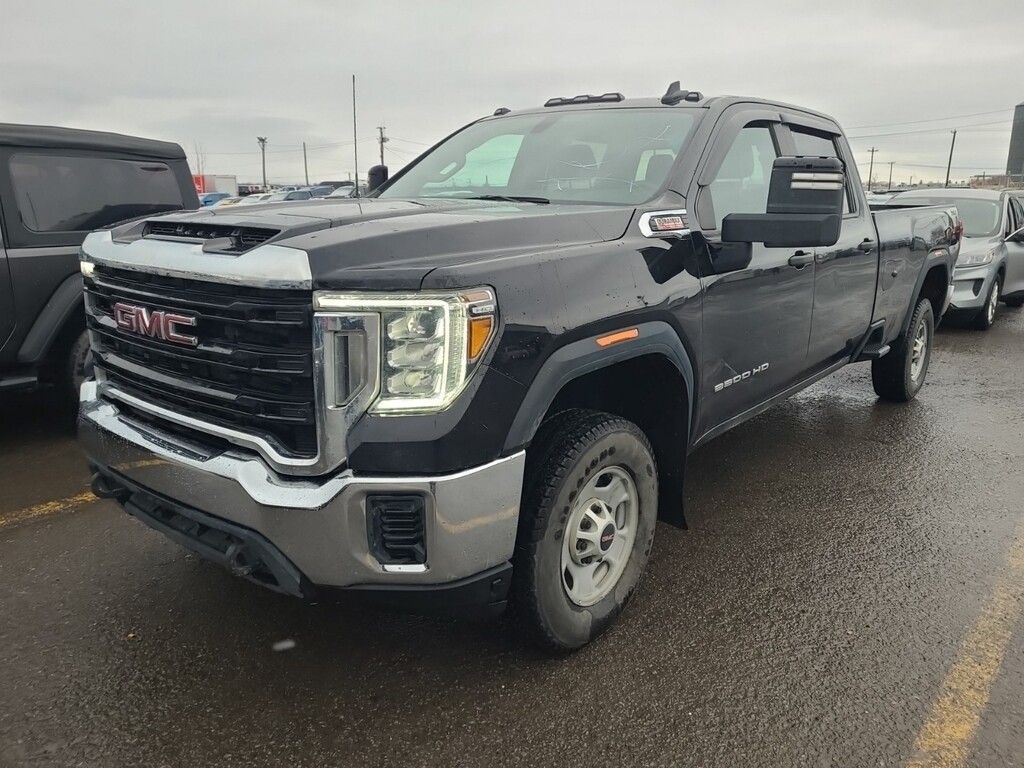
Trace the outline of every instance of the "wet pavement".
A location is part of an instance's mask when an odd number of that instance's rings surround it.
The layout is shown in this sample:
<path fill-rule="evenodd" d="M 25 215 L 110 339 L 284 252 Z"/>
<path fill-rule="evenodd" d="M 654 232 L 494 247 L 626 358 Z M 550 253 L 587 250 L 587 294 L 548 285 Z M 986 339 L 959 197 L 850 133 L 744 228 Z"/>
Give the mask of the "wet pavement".
<path fill-rule="evenodd" d="M 65 418 L 42 397 L 7 399 L 0 412 L 0 766 L 461 766 L 502 765 L 889 766 L 913 760 L 931 732 L 960 742 L 935 765 L 1024 765 L 1024 625 L 1019 608 L 1023 567 L 1014 559 L 1024 537 L 1024 312 L 1007 310 L 989 334 L 956 329 L 940 331 L 927 386 L 918 401 L 901 407 L 876 402 L 866 366 L 851 367 L 706 446 L 690 458 L 687 482 L 689 531 L 660 526 L 649 567 L 634 602 L 612 632 L 572 657 L 552 660 L 518 644 L 507 625 L 452 622 L 301 603 L 260 590 L 200 561 L 104 501 L 83 501 L 87 475 Z M 291 650 L 274 652 L 281 640 L 295 641 Z M 967 686 L 945 703 L 943 690 Z"/>

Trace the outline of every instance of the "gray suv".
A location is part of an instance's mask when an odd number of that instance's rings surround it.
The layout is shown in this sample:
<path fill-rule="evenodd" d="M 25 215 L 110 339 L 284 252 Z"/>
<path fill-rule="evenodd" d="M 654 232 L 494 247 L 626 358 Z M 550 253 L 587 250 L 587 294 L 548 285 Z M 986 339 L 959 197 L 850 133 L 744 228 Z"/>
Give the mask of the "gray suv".
<path fill-rule="evenodd" d="M 956 205 L 964 228 L 964 237 L 954 272 L 954 292 L 948 315 L 972 321 L 975 327 L 984 330 L 992 327 L 1000 301 L 1012 307 L 1024 306 L 1024 200 L 1010 191 L 975 189 L 919 189 L 901 193 L 889 201 L 888 205 Z"/>

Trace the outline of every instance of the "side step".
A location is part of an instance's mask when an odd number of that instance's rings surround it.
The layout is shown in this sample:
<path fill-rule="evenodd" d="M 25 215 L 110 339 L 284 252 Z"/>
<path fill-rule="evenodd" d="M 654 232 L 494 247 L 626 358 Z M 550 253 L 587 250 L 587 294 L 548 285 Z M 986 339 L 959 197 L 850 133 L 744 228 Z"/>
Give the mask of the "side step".
<path fill-rule="evenodd" d="M 39 383 L 36 375 L 11 375 L 7 377 L 0 377 L 0 391 L 5 391 L 26 390 L 35 388 Z"/>
<path fill-rule="evenodd" d="M 889 353 L 891 348 L 888 344 L 878 346 L 869 346 L 864 348 L 861 352 L 857 360 L 860 361 L 874 360 L 882 357 Z"/>
<path fill-rule="evenodd" d="M 864 336 L 851 356 L 851 362 L 860 362 L 877 359 L 887 354 L 890 350 L 890 345 L 881 343 L 885 336 L 885 320 L 881 319 L 871 324 Z"/>

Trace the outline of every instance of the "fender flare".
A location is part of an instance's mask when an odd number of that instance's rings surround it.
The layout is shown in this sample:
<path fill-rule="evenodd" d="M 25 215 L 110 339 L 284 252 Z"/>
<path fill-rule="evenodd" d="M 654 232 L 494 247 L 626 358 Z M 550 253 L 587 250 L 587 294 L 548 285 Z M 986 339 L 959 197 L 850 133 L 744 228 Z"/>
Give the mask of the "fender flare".
<path fill-rule="evenodd" d="M 566 384 L 579 377 L 624 361 L 651 354 L 661 355 L 673 363 L 685 381 L 689 408 L 688 429 L 692 430 L 696 403 L 693 366 L 677 331 L 665 321 L 650 321 L 633 326 L 638 330 L 638 336 L 631 341 L 608 348 L 599 347 L 595 340 L 597 335 L 586 337 L 559 348 L 547 358 L 529 388 L 506 437 L 504 452 L 519 450 L 530 443 L 556 396 Z"/>
<path fill-rule="evenodd" d="M 54 343 L 75 312 L 83 313 L 84 299 L 83 285 L 81 275 L 74 274 L 67 277 L 57 288 L 43 307 L 21 345 L 18 355 L 19 363 L 37 363 L 48 355 Z M 84 314 L 82 314 L 82 323 L 84 328 Z"/>
<path fill-rule="evenodd" d="M 896 338 L 900 338 L 908 329 L 914 310 L 920 297 L 924 282 L 927 276 L 933 268 L 940 265 L 946 268 L 948 281 L 952 280 L 954 267 L 950 263 L 950 252 L 947 247 L 932 249 L 926 257 L 918 274 L 912 295 L 912 304 L 908 307 L 904 317 L 900 323 L 900 332 Z M 941 318 L 936 317 L 936 322 Z"/>

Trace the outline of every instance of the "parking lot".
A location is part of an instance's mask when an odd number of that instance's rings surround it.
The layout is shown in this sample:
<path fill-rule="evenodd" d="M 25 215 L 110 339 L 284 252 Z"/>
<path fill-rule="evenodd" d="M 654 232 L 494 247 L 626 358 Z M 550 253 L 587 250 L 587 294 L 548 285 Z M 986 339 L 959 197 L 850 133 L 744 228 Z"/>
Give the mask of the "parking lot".
<path fill-rule="evenodd" d="M 948 328 L 940 332 L 926 390 L 906 408 L 876 402 L 865 365 L 847 369 L 697 451 L 688 467 L 688 532 L 659 525 L 650 567 L 626 617 L 609 634 L 570 658 L 545 658 L 516 641 L 505 623 L 473 624 L 366 612 L 349 607 L 300 603 L 256 588 L 197 559 L 87 491 L 87 472 L 67 420 L 44 397 L 7 398 L 0 421 L 3 496 L 0 511 L 0 765 L 484 765 L 493 760 L 522 765 L 892 765 L 905 764 L 1003 766 L 1024 764 L 1024 625 L 1019 614 L 1024 585 L 1024 476 L 1024 421 L 1019 390 L 1024 362 L 1024 313 L 1007 309 L 988 334 Z"/>

